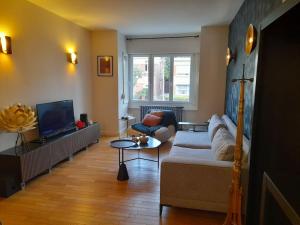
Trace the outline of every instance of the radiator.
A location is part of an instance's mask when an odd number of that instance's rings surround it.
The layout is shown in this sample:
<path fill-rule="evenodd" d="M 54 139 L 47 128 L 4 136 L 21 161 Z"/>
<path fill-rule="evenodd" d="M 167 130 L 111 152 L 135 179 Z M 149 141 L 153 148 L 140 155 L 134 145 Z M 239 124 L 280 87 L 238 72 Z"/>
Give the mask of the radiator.
<path fill-rule="evenodd" d="M 146 105 L 144 106 L 140 106 L 140 121 L 142 121 L 144 117 L 149 111 L 154 110 L 170 110 L 174 112 L 176 117 L 177 122 L 183 121 L 182 120 L 183 108 L 185 107 L 179 106 L 170 106 L 152 105 Z"/>

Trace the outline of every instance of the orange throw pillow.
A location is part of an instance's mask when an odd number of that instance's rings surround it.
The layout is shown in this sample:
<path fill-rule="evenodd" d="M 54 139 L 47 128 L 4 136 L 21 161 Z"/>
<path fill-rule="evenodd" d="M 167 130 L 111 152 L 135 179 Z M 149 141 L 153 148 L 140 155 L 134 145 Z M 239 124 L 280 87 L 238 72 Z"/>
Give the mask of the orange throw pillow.
<path fill-rule="evenodd" d="M 156 115 L 154 116 L 161 117 L 162 119 L 164 112 L 163 111 L 153 111 L 149 113 L 152 115 Z"/>
<path fill-rule="evenodd" d="M 146 114 L 142 122 L 144 125 L 149 126 L 156 126 L 160 124 L 162 118 L 159 117 L 154 115 L 148 114 Z"/>

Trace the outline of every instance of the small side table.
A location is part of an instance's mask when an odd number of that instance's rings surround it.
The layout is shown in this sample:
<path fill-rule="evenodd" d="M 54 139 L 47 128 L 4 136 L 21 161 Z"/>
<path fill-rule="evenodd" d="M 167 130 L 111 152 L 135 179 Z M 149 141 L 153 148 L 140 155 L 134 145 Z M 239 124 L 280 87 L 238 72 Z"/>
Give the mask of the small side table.
<path fill-rule="evenodd" d="M 209 124 L 208 122 L 201 123 L 193 122 L 178 122 L 178 125 L 183 126 L 192 126 L 192 129 L 190 129 L 191 131 L 196 132 L 206 132 L 207 130 L 207 128 Z M 200 129 L 195 129 L 198 127 L 200 127 Z"/>
<path fill-rule="evenodd" d="M 121 140 L 116 140 L 111 142 L 111 147 L 116 148 L 119 150 L 119 169 L 117 179 L 120 181 L 124 181 L 129 179 L 127 168 L 124 162 L 124 149 L 127 148 L 135 146 L 137 144 L 133 141 L 131 140 L 119 139 Z M 121 161 L 120 159 L 121 157 Z"/>
<path fill-rule="evenodd" d="M 129 179 L 127 168 L 125 164 L 125 162 L 127 162 L 135 160 L 145 160 L 149 161 L 156 162 L 159 169 L 160 157 L 160 148 L 161 142 L 155 138 L 151 137 L 147 137 L 149 138 L 147 144 L 136 143 L 129 139 L 120 139 L 112 141 L 111 142 L 111 147 L 116 148 L 119 150 L 119 170 L 117 179 L 120 181 L 124 181 Z M 146 158 L 140 157 L 140 151 L 144 149 L 157 149 L 157 160 Z M 128 160 L 124 160 L 124 150 L 133 151 L 137 151 L 138 153 L 138 157 L 129 159 Z"/>

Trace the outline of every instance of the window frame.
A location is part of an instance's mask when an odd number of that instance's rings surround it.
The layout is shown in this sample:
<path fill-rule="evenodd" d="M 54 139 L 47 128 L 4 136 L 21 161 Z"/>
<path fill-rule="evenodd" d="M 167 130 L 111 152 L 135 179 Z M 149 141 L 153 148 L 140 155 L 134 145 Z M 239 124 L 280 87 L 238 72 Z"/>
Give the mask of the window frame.
<path fill-rule="evenodd" d="M 154 81 L 154 59 L 156 57 L 169 57 L 170 59 L 170 68 L 174 68 L 173 67 L 173 62 L 171 54 L 151 54 L 150 57 L 152 58 L 152 62 L 153 64 L 151 65 L 152 67 L 152 75 L 151 73 L 152 79 L 151 96 L 151 102 L 155 103 L 159 102 L 159 104 L 166 103 L 174 102 L 172 101 L 168 101 L 154 100 L 154 94 L 153 96 L 154 91 L 153 87 Z M 169 99 L 173 99 L 173 69 L 170 72 L 170 88 Z"/>
<path fill-rule="evenodd" d="M 130 91 L 129 98 L 129 102 L 147 102 L 151 101 L 152 96 L 151 95 L 152 84 L 151 83 L 151 78 L 150 72 L 152 72 L 151 64 L 150 60 L 151 60 L 150 56 L 148 54 L 144 54 L 132 55 L 128 54 L 129 58 L 128 62 L 129 64 L 128 70 L 129 80 L 128 78 L 129 84 L 129 93 Z M 133 97 L 133 57 L 147 57 L 148 59 L 148 97 L 149 95 L 148 100 L 134 100 Z"/>
<path fill-rule="evenodd" d="M 164 54 L 160 53 L 158 54 L 129 54 L 128 66 L 129 84 L 129 108 L 137 108 L 142 105 L 170 105 L 183 106 L 188 109 L 197 110 L 198 100 L 198 83 L 199 75 L 197 70 L 198 66 L 196 60 L 195 54 L 191 53 L 166 53 Z M 153 92 L 154 72 L 154 57 L 170 57 L 170 67 L 172 68 L 170 72 L 170 88 L 169 99 L 173 99 L 168 101 L 160 101 L 154 100 Z M 174 89 L 174 83 L 173 85 L 174 77 L 174 57 L 191 57 L 190 75 L 189 94 L 189 101 L 173 101 Z M 148 100 L 134 100 L 133 97 L 133 57 L 148 57 L 149 62 L 148 75 L 149 75 L 148 80 L 148 93 L 149 97 Z"/>

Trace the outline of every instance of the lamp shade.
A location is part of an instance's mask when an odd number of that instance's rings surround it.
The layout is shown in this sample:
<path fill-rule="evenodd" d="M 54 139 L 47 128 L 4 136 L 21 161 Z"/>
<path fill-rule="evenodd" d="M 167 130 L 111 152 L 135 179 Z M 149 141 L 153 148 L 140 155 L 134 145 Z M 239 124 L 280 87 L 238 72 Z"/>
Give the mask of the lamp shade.
<path fill-rule="evenodd" d="M 226 53 L 226 59 L 225 57 L 226 61 L 226 65 L 228 66 L 232 58 L 230 49 L 228 47 Z"/>
<path fill-rule="evenodd" d="M 249 56 L 256 46 L 256 42 L 257 34 L 255 27 L 251 24 L 250 24 L 247 31 L 246 35 L 245 46 L 245 53 Z"/>
<path fill-rule="evenodd" d="M 236 59 L 236 54 L 231 51 L 229 47 L 228 46 L 226 53 L 226 57 L 225 58 L 227 67 L 229 65 L 231 61 Z"/>
<path fill-rule="evenodd" d="M 0 36 L 0 51 L 5 54 L 12 54 L 11 38 L 11 37 L 6 36 L 2 35 L 4 36 Z"/>
<path fill-rule="evenodd" d="M 67 54 L 67 61 L 73 64 L 78 64 L 78 57 L 76 52 L 70 52 L 68 53 Z"/>

